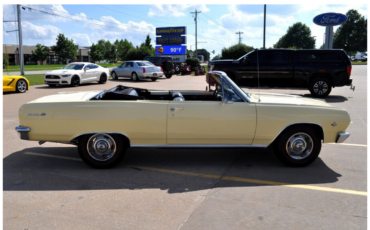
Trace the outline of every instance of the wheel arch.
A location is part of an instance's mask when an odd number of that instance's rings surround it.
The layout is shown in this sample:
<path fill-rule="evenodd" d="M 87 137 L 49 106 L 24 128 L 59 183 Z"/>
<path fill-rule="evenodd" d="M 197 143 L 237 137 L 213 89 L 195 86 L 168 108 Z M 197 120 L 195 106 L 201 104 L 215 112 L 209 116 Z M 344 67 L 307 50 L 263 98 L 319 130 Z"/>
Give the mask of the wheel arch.
<path fill-rule="evenodd" d="M 307 83 L 306 83 L 308 88 L 309 87 L 312 81 L 317 78 L 321 78 L 320 77 L 329 79 L 332 86 L 334 88 L 336 84 L 334 75 L 332 74 L 334 73 L 328 72 L 324 71 L 326 72 L 316 72 L 312 73 L 308 79 Z"/>
<path fill-rule="evenodd" d="M 70 143 L 77 144 L 78 144 L 79 139 L 84 136 L 88 135 L 92 135 L 100 133 L 103 134 L 113 134 L 123 136 L 125 147 L 126 145 L 128 149 L 131 145 L 130 140 L 127 136 L 126 134 L 117 132 L 89 132 L 87 133 L 83 133 L 76 136 L 70 141 Z"/>
<path fill-rule="evenodd" d="M 268 146 L 275 144 L 275 143 L 284 132 L 286 130 L 293 127 L 302 126 L 307 126 L 311 127 L 320 135 L 320 139 L 324 141 L 325 136 L 324 135 L 324 131 L 321 125 L 317 123 L 301 122 L 297 123 L 292 123 L 286 126 L 277 134 L 273 140 Z"/>

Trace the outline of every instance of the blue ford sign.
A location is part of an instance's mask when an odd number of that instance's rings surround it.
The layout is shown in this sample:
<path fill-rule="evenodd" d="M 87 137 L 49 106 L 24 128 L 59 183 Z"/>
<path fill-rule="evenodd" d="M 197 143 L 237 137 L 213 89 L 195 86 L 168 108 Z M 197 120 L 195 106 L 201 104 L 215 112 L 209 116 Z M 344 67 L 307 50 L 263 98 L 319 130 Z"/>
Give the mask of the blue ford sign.
<path fill-rule="evenodd" d="M 339 13 L 326 13 L 318 15 L 313 19 L 313 21 L 314 23 L 321 26 L 336 26 L 341 24 L 347 21 L 347 16 Z"/>

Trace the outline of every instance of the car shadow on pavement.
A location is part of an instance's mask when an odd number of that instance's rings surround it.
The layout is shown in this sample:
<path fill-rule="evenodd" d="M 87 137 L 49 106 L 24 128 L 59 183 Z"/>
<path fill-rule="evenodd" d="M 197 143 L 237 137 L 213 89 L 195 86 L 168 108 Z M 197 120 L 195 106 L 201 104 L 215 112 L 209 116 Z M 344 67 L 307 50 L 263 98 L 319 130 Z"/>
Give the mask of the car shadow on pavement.
<path fill-rule="evenodd" d="M 348 98 L 343 96 L 337 95 L 328 95 L 327 97 L 323 98 L 315 98 L 310 94 L 290 94 L 293 95 L 299 96 L 315 99 L 324 100 L 328 103 L 340 103 L 346 101 L 348 101 Z"/>
<path fill-rule="evenodd" d="M 60 85 L 53 87 L 51 87 L 45 84 L 43 85 L 39 85 L 34 88 L 39 89 L 57 89 L 70 88 L 74 88 L 78 91 L 80 87 L 85 87 L 93 85 L 102 85 L 98 83 L 85 83 L 83 84 L 78 85 L 80 86 L 74 87 L 73 87 L 69 85 Z"/>
<path fill-rule="evenodd" d="M 158 189 L 165 190 L 169 193 L 189 192 L 214 188 L 237 187 L 248 187 L 265 186 L 265 183 L 251 183 L 239 179 L 249 179 L 296 184 L 323 184 L 336 182 L 341 175 L 332 170 L 319 158 L 309 166 L 301 168 L 293 168 L 284 166 L 275 157 L 272 150 L 247 149 L 129 149 L 122 163 L 113 169 L 101 170 L 90 168 L 81 161 L 76 147 L 34 147 L 13 153 L 3 159 L 3 191 L 35 191 L 120 189 Z M 226 177 L 238 178 L 234 180 L 224 179 Z"/>
<path fill-rule="evenodd" d="M 127 79 L 121 78 L 116 80 L 112 79 L 108 79 L 110 80 L 108 81 L 120 83 L 121 82 L 137 83 L 147 82 L 151 82 L 156 83 L 159 79 L 158 77 L 157 81 L 152 81 L 151 79 L 147 79 L 136 81 L 134 81 L 130 79 L 126 78 Z"/>

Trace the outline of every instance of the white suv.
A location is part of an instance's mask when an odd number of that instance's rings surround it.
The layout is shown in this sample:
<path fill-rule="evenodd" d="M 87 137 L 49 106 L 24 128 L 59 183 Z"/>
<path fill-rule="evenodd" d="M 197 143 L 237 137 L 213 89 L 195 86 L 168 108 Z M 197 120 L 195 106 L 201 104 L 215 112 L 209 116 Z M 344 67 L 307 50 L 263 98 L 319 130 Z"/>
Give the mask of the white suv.
<path fill-rule="evenodd" d="M 67 65 L 60 70 L 56 70 L 50 71 L 45 74 L 45 83 L 52 87 L 59 85 L 70 85 L 75 87 L 79 85 L 84 83 L 97 82 L 101 84 L 105 84 L 109 76 L 109 69 L 100 66 L 92 63 L 84 62 L 74 62 Z"/>

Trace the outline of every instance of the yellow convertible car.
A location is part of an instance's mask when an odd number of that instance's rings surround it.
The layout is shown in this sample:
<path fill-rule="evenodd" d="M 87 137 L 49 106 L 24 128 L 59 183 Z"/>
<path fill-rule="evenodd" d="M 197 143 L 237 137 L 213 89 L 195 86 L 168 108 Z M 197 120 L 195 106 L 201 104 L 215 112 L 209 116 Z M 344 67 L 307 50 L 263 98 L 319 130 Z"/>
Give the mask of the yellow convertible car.
<path fill-rule="evenodd" d="M 26 92 L 29 88 L 29 82 L 25 77 L 21 76 L 13 76 L 3 75 L 3 92 L 17 92 L 22 93 Z"/>
<path fill-rule="evenodd" d="M 341 143 L 350 135 L 346 130 L 350 123 L 349 114 L 343 109 L 334 107 L 321 100 L 280 94 L 255 94 L 243 92 L 224 72 L 214 71 L 208 73 L 207 77 L 212 79 L 216 86 L 215 91 L 167 90 L 151 90 L 120 85 L 109 90 L 61 93 L 40 98 L 21 106 L 19 113 L 20 124 L 16 129 L 21 139 L 42 142 L 57 142 L 74 144 L 78 146 L 79 153 L 84 162 L 95 168 L 109 168 L 115 166 L 123 157 L 127 148 L 226 148 L 261 148 L 274 147 L 277 157 L 285 164 L 291 166 L 305 166 L 313 162 L 319 155 L 322 143 Z"/>

